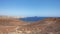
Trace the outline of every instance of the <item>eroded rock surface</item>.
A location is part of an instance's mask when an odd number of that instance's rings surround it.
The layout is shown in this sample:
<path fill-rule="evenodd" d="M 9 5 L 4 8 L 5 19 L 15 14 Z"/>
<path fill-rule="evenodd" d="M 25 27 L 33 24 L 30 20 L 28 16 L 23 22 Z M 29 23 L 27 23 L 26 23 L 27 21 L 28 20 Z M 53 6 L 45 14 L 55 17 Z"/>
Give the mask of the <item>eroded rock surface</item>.
<path fill-rule="evenodd" d="M 14 19 L 10 20 L 11 19 L 8 20 L 4 19 L 6 20 L 2 19 L 0 19 L 0 34 L 60 34 L 60 18 L 54 18 L 50 17 L 52 18 L 47 18 L 40 21 L 35 22 L 33 23 L 29 23 L 18 20 Z M 5 22 L 6 22 L 6 23 L 5 24 Z"/>

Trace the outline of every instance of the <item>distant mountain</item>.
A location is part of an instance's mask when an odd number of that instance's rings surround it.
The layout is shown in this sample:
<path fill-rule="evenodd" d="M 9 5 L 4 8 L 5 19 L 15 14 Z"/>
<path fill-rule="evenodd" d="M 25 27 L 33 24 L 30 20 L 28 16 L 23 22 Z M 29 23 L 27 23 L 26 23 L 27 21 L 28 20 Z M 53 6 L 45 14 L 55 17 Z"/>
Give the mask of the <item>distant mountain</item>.
<path fill-rule="evenodd" d="M 33 22 L 37 21 L 42 20 L 45 18 L 48 18 L 46 17 L 27 17 L 23 18 L 18 18 L 21 20 L 29 22 Z"/>

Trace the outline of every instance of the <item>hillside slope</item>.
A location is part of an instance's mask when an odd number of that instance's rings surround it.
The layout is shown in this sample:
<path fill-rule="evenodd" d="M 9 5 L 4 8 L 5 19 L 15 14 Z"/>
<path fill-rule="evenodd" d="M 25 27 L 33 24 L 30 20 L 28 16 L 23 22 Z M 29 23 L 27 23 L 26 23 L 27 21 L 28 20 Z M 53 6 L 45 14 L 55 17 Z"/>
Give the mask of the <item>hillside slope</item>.
<path fill-rule="evenodd" d="M 4 18 L 0 18 L 0 25 L 7 25 L 5 26 L 11 25 L 9 26 L 16 25 L 25 25 L 29 23 L 16 19 L 14 18 L 6 18 L 2 17 Z"/>
<path fill-rule="evenodd" d="M 60 34 L 60 18 L 54 18 L 50 17 L 52 18 L 46 18 L 42 20 L 34 22 L 35 23 L 28 23 L 20 20 L 14 19 L 7 19 L 9 20 L 5 19 L 0 19 L 0 22 L 1 24 L 0 25 L 5 25 L 4 26 L 0 26 L 0 33 L 7 33 L 12 34 L 10 33 L 14 34 L 12 33 L 23 34 Z M 6 20 L 6 24 L 5 22 Z M 8 23 L 8 24 L 7 25 L 7 23 Z M 11 25 L 8 25 L 9 24 Z M 12 26 L 13 25 L 15 26 Z M 19 26 L 20 25 L 22 26 Z M 3 24 L 2 23 L 3 22 Z"/>

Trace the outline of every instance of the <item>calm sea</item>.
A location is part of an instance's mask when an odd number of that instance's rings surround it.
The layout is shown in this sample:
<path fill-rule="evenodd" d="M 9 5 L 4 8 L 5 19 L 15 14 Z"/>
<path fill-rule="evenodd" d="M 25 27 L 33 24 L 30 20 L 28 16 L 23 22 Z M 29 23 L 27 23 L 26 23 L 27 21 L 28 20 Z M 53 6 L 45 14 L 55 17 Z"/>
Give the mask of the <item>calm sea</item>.
<path fill-rule="evenodd" d="M 27 17 L 25 18 L 20 18 L 20 20 L 28 22 L 33 22 L 45 19 L 46 18 L 48 17 Z"/>

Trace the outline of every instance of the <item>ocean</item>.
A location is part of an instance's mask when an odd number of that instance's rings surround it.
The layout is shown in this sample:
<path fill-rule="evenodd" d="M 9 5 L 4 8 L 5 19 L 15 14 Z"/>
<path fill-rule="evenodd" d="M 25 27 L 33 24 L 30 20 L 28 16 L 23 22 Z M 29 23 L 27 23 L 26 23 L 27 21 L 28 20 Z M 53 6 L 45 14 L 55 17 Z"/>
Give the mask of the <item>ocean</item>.
<path fill-rule="evenodd" d="M 45 19 L 46 18 L 48 17 L 27 17 L 25 18 L 19 18 L 19 20 L 20 20 L 28 22 L 33 22 Z"/>

